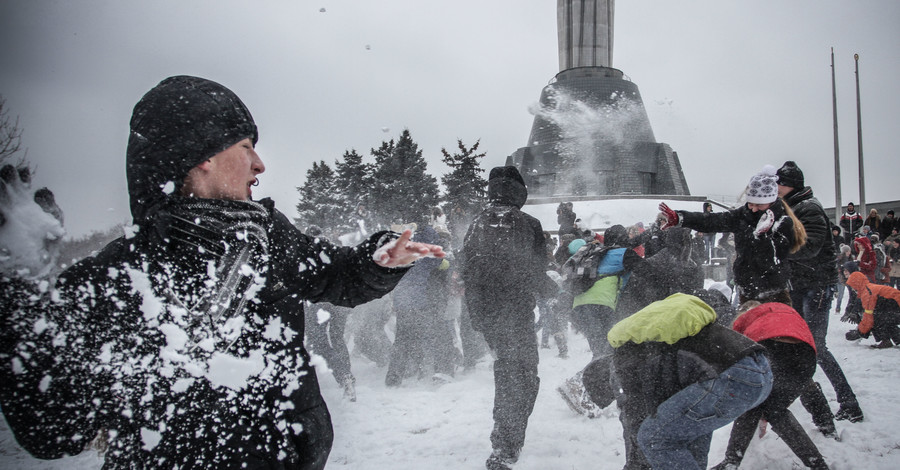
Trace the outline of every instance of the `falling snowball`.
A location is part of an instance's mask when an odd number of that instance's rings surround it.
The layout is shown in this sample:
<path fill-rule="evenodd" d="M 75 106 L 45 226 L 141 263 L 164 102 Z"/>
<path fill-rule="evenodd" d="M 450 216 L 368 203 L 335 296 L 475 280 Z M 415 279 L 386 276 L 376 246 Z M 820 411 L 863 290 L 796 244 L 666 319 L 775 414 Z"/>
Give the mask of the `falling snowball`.
<path fill-rule="evenodd" d="M 371 50 L 371 46 L 367 44 L 366 46 L 365 44 L 365 49 L 367 50 Z"/>
<path fill-rule="evenodd" d="M 381 130 L 385 133 L 387 133 L 391 130 L 387 127 L 382 127 Z"/>
<path fill-rule="evenodd" d="M 326 9 L 323 7 L 324 8 L 320 8 L 319 11 L 320 12 L 324 13 L 325 11 L 326 13 Z"/>

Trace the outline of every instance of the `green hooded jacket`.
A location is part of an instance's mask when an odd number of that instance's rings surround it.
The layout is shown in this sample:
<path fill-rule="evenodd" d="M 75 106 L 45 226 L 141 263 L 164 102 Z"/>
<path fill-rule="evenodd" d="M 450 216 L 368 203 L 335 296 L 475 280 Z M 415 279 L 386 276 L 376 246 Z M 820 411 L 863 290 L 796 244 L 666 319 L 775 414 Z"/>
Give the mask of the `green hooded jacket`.
<path fill-rule="evenodd" d="M 684 338 L 695 335 L 704 327 L 715 322 L 717 316 L 713 309 L 696 296 L 680 293 L 676 293 L 662 300 L 652 303 L 641 310 L 615 324 L 608 334 L 608 341 L 615 349 L 630 341 L 636 344 L 647 342 L 663 342 L 671 345 Z"/>

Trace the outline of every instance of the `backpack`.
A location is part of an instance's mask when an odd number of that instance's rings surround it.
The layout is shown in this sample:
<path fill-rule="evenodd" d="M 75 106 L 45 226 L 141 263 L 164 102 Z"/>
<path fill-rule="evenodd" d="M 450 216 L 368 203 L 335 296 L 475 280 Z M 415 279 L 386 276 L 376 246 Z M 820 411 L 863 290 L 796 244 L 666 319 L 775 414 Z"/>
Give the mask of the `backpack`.
<path fill-rule="evenodd" d="M 561 273 L 565 279 L 566 285 L 566 290 L 577 296 L 583 293 L 593 286 L 596 281 L 603 277 L 620 275 L 622 272 L 601 275 L 597 272 L 601 262 L 611 248 L 616 248 L 618 247 L 605 246 L 594 242 L 588 243 L 583 246 L 565 262 L 561 269 Z"/>
<path fill-rule="evenodd" d="M 528 265 L 534 255 L 534 232 L 524 213 L 514 206 L 488 206 L 473 221 L 463 243 L 464 263 L 464 281 L 466 285 L 488 286 L 492 288 L 508 289 L 525 289 L 532 273 Z"/>

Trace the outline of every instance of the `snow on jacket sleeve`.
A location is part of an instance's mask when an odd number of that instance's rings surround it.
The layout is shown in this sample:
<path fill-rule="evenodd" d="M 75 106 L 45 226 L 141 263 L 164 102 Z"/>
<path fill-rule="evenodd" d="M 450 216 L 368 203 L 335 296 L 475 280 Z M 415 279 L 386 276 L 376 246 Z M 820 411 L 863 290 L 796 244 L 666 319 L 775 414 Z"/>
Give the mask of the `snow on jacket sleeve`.
<path fill-rule="evenodd" d="M 271 253 L 275 266 L 271 275 L 271 285 L 281 287 L 274 289 L 282 296 L 298 294 L 303 298 L 315 302 L 327 302 L 338 306 L 353 307 L 385 295 L 393 289 L 409 268 L 385 268 L 374 262 L 372 255 L 378 247 L 399 236 L 392 232 L 384 231 L 376 233 L 355 247 L 339 247 L 324 240 L 307 236 L 292 226 L 282 213 L 275 211 L 273 233 L 270 237 Z"/>
<path fill-rule="evenodd" d="M 106 330 L 88 321 L 95 302 L 104 302 L 103 294 L 80 282 L 81 275 L 67 281 L 64 276 L 94 271 L 90 261 L 71 268 L 61 276 L 59 290 L 47 290 L 45 285 L 37 285 L 24 281 L 6 279 L 0 282 L 0 293 L 3 299 L 0 315 L 2 319 L 0 346 L 0 406 L 18 443 L 32 455 L 42 459 L 54 459 L 79 453 L 96 435 L 98 427 L 96 400 L 109 386 L 101 383 L 102 378 L 89 367 L 98 360 L 97 348 Z"/>

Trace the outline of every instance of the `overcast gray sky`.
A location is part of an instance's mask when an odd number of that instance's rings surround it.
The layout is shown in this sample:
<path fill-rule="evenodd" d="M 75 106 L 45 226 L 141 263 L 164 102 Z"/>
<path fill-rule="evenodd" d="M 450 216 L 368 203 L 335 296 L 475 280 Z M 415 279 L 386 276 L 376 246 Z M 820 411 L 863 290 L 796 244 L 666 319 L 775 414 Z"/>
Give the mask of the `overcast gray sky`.
<path fill-rule="evenodd" d="M 272 196 L 281 210 L 293 217 L 299 186 L 313 161 L 333 162 L 351 147 L 363 155 L 408 127 L 437 178 L 445 172 L 439 149 L 455 150 L 457 137 L 470 145 L 480 138 L 486 168 L 503 164 L 509 154 L 526 144 L 533 118 L 528 110 L 558 70 L 555 0 L 390 0 L 368 1 L 84 0 L 80 1 L 0 0 L 0 90 L 11 113 L 19 116 L 29 160 L 37 167 L 36 184 L 50 186 L 66 214 L 66 226 L 76 237 L 129 219 L 123 163 L 131 109 L 144 93 L 168 75 L 187 74 L 213 79 L 234 90 L 250 108 L 261 130 L 258 150 L 268 167 L 254 196 Z M 834 180 L 830 48 L 835 47 L 843 202 L 859 202 L 854 52 L 859 54 L 867 201 L 900 200 L 900 163 L 895 150 L 900 121 L 900 1 L 795 0 L 720 1 L 619 0 L 616 5 L 613 64 L 638 84 L 658 141 L 669 143 L 678 153 L 692 194 L 737 196 L 765 162 L 778 166 L 789 158 L 797 161 L 824 206 L 834 205 Z"/>

